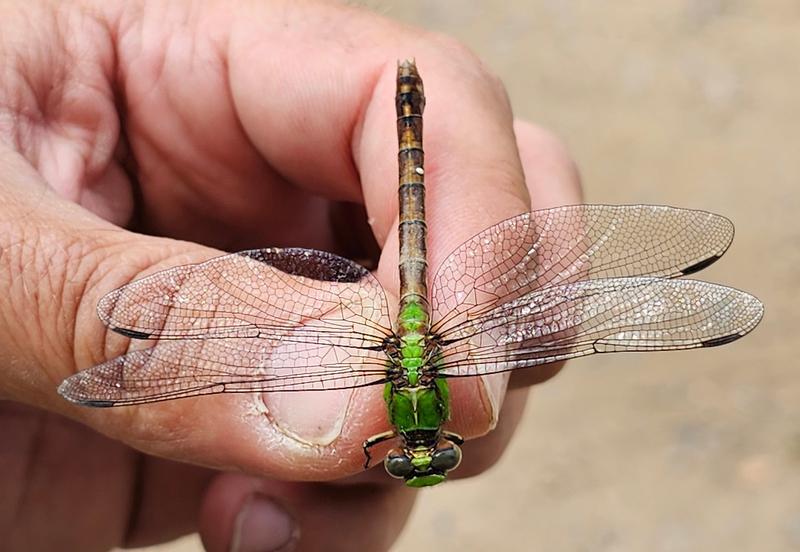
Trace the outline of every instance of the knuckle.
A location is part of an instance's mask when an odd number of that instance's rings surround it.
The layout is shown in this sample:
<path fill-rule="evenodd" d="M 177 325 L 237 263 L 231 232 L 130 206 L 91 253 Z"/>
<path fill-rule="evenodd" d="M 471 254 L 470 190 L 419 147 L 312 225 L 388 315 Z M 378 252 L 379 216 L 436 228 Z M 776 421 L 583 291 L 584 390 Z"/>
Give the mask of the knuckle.
<path fill-rule="evenodd" d="M 82 257 L 84 266 L 81 267 L 83 287 L 76 295 L 80 304 L 75 308 L 75 316 L 81 331 L 76 331 L 75 350 L 75 361 L 78 366 L 91 366 L 115 357 L 126 352 L 130 344 L 130 339 L 114 332 L 103 324 L 97 314 L 97 305 L 101 298 L 110 292 L 152 271 L 167 248 L 138 247 L 132 255 L 129 240 L 123 238 L 110 240 L 100 236 Z"/>

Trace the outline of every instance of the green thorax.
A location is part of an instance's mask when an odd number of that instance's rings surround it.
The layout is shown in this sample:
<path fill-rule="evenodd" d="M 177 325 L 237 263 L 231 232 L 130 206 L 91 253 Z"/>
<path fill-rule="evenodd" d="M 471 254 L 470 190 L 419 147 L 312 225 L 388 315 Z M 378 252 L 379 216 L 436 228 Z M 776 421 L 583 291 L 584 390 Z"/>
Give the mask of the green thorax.
<path fill-rule="evenodd" d="M 437 433 L 449 418 L 449 389 L 445 379 L 437 378 L 429 386 L 406 387 L 399 388 L 393 387 L 391 383 L 387 384 L 385 396 L 389 412 L 390 421 L 399 433 L 404 434 L 423 431 L 433 434 Z"/>

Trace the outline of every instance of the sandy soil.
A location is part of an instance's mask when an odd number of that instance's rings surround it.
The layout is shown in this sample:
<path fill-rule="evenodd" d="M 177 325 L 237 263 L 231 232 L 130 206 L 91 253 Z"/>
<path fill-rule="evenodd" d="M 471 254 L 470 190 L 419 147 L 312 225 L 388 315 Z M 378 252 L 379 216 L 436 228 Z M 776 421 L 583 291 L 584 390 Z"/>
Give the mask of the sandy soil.
<path fill-rule="evenodd" d="M 419 546 L 428 550 L 689 551 L 699 550 L 776 551 L 800 550 L 800 376 L 795 355 L 800 307 L 797 289 L 800 278 L 800 161 L 800 72 L 800 4 L 792 0 L 773 0 L 756 3 L 726 0 L 619 3 L 556 0 L 475 2 L 399 0 L 370 3 L 387 15 L 454 35 L 475 49 L 507 85 L 517 115 L 553 128 L 567 143 L 582 169 L 588 201 L 616 203 L 652 202 L 707 209 L 724 214 L 736 222 L 737 237 L 726 257 L 701 277 L 748 290 L 766 302 L 768 315 L 751 336 L 726 348 L 682 353 L 594 357 L 573 362 L 558 378 L 534 390 L 520 432 L 500 464 L 484 476 L 425 491 L 396 550 Z M 157 549 L 162 552 L 199 550 L 197 542 L 192 539 Z"/>

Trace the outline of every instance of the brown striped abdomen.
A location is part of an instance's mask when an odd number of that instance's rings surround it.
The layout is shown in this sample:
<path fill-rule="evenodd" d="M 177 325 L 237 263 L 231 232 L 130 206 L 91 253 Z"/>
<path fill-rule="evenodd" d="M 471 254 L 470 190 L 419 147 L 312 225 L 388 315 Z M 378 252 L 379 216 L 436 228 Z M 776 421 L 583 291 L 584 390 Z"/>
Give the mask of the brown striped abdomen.
<path fill-rule="evenodd" d="M 397 111 L 397 128 L 399 148 L 399 182 L 400 304 L 400 311 L 407 304 L 413 302 L 421 303 L 427 314 L 427 261 L 425 212 L 424 203 L 425 190 L 424 185 L 424 157 L 422 141 L 423 124 L 422 117 L 425 101 L 422 82 L 413 60 L 406 60 L 398 64 L 396 107 Z"/>

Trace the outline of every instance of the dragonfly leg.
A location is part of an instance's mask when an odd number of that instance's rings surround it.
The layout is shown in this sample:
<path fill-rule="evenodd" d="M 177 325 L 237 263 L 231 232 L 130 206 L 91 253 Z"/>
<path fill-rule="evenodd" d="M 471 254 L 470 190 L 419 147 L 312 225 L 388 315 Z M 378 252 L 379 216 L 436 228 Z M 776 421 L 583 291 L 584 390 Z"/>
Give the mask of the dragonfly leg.
<path fill-rule="evenodd" d="M 397 433 L 393 430 L 389 430 L 372 436 L 364 441 L 363 446 L 363 450 L 365 457 L 364 469 L 368 469 L 371 460 L 371 456 L 369 452 L 370 448 L 378 444 L 393 438 L 397 436 Z"/>
<path fill-rule="evenodd" d="M 453 443 L 457 445 L 463 445 L 465 441 L 463 437 L 453 432 L 446 431 L 442 431 L 442 437 Z"/>

